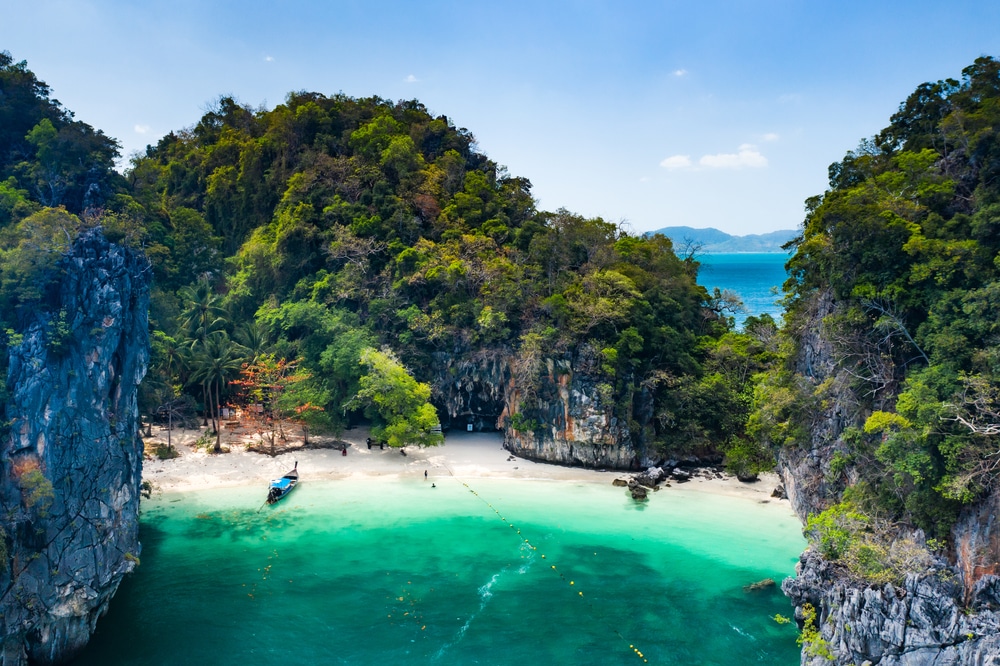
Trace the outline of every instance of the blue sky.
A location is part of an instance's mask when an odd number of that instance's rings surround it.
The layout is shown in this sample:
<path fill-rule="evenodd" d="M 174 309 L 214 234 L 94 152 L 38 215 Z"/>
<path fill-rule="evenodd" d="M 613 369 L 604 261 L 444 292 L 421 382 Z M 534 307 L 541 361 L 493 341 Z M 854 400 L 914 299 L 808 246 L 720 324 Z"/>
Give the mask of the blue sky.
<path fill-rule="evenodd" d="M 676 225 L 718 228 L 737 235 L 798 227 L 805 199 L 826 189 L 826 166 L 886 125 L 901 101 L 921 82 L 955 77 L 979 55 L 1000 56 L 1000 3 L 993 1 L 839 1 L 561 2 L 356 1 L 33 0 L 3 3 L 0 46 L 28 65 L 78 117 L 119 140 L 128 156 L 168 132 L 193 125 L 215 98 L 227 93 L 252 106 L 275 107 L 292 89 L 422 101 L 434 115 L 444 114 L 476 135 L 480 149 L 515 175 L 530 178 L 540 206 L 625 222 L 638 232 Z"/>

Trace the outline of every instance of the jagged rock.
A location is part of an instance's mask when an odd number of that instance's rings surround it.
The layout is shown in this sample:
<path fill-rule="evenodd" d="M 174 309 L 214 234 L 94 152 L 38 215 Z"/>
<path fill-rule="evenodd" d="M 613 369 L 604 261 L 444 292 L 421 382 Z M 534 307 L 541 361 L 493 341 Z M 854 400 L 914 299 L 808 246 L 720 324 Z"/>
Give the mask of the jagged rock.
<path fill-rule="evenodd" d="M 835 657 L 834 664 L 847 666 L 866 662 L 896 666 L 977 665 L 1000 665 L 1000 617 L 989 610 L 968 614 L 962 599 L 962 589 L 955 571 L 940 563 L 924 574 L 909 574 L 901 587 L 890 584 L 879 586 L 853 580 L 835 565 L 808 549 L 801 557 L 796 576 L 783 581 L 782 590 L 796 605 L 796 618 L 801 624 L 804 617 L 803 608 L 807 602 L 816 609 L 821 638 L 826 641 Z M 805 666 L 817 666 L 831 663 L 819 658 L 810 658 L 804 651 L 801 663 Z"/>
<path fill-rule="evenodd" d="M 138 515 L 142 452 L 135 390 L 145 373 L 148 353 L 149 264 L 132 251 L 108 243 L 97 229 L 82 234 L 61 261 L 58 295 L 47 307 L 31 312 L 21 326 L 22 342 L 10 350 L 6 415 L 11 423 L 1 444 L 3 480 L 0 484 L 0 514 L 10 554 L 0 575 L 0 587 L 7 591 L 0 599 L 3 632 L 2 663 L 7 666 L 28 662 L 46 664 L 64 662 L 85 645 L 122 579 L 139 562 Z M 66 334 L 53 341 L 51 321 L 61 311 Z"/>
<path fill-rule="evenodd" d="M 771 493 L 771 497 L 781 499 L 787 499 L 787 494 L 786 494 L 784 486 L 778 484 Z"/>
<path fill-rule="evenodd" d="M 645 486 L 655 488 L 660 482 L 666 478 L 666 474 L 660 467 L 650 467 L 644 472 L 633 475 L 633 478 L 639 483 Z"/>
<path fill-rule="evenodd" d="M 630 486 L 631 497 L 635 500 L 642 501 L 647 499 L 648 495 L 648 490 L 643 486 L 636 484 L 634 486 Z"/>
<path fill-rule="evenodd" d="M 972 607 L 978 610 L 989 610 L 996 611 L 1000 610 L 1000 576 L 992 575 L 986 575 L 975 583 L 972 595 Z"/>
<path fill-rule="evenodd" d="M 612 485 L 618 487 L 626 487 L 629 485 L 629 481 L 626 479 L 620 477 L 613 480 Z"/>
<path fill-rule="evenodd" d="M 842 457 L 848 455 L 850 446 L 841 437 L 846 427 L 861 427 L 871 411 L 861 406 L 869 403 L 854 394 L 855 379 L 838 361 L 836 343 L 825 335 L 824 320 L 843 311 L 845 306 L 838 302 L 830 290 L 818 292 L 803 304 L 805 323 L 799 335 L 795 369 L 813 391 L 823 385 L 824 398 L 811 418 L 811 426 L 808 436 L 794 446 L 781 446 L 778 455 L 778 471 L 793 509 L 804 522 L 810 514 L 820 512 L 839 500 L 843 490 L 851 478 L 831 472 L 831 463 L 839 452 Z M 883 405 L 879 404 L 874 407 L 879 410 Z"/>
<path fill-rule="evenodd" d="M 685 470 L 678 468 L 676 468 L 671 471 L 671 478 L 680 483 L 688 482 L 691 478 L 691 473 Z"/>

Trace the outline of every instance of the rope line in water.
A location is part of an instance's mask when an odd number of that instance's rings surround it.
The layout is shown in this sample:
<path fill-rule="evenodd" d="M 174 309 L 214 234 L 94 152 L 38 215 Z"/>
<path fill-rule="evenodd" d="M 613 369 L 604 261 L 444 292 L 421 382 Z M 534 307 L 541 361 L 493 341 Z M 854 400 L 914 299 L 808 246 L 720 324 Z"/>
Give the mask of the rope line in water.
<path fill-rule="evenodd" d="M 537 547 L 532 544 L 513 523 L 509 522 L 491 502 L 482 496 L 466 482 L 456 476 L 452 470 L 445 465 L 444 468 L 448 471 L 452 478 L 463 485 L 468 491 L 485 504 L 499 517 L 502 522 L 507 523 L 510 528 L 516 530 L 516 534 L 521 537 L 523 542 L 533 551 L 537 551 Z M 571 587 L 576 588 L 575 580 L 568 580 L 564 574 L 557 569 L 556 565 L 550 563 L 550 570 L 554 572 Z M 646 664 L 648 661 L 643 652 L 630 642 L 629 648 L 633 653 Z M 629 642 L 615 626 L 608 624 L 605 620 L 604 625 L 624 642 Z M 588 605 L 594 617 L 598 618 L 597 610 L 593 604 L 588 601 Z M 585 598 L 583 591 L 576 590 L 578 598 Z M 546 560 L 546 554 L 539 554 L 541 559 Z"/>

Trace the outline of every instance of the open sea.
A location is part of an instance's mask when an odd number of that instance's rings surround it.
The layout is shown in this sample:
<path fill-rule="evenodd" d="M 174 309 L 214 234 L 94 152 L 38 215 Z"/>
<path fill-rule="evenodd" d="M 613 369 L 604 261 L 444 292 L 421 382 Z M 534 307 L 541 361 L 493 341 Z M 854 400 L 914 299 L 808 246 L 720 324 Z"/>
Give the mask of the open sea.
<path fill-rule="evenodd" d="M 306 471 L 299 487 L 281 503 L 259 510 L 266 488 L 243 487 L 158 495 L 143 503 L 141 565 L 124 582 L 77 665 L 157 664 L 270 665 L 282 663 L 375 665 L 530 664 L 733 664 L 798 665 L 795 624 L 777 624 L 775 614 L 791 616 L 792 608 L 776 586 L 748 593 L 743 587 L 769 577 L 779 582 L 791 573 L 804 544 L 800 525 L 786 502 L 765 503 L 708 494 L 674 484 L 636 504 L 623 489 L 604 484 L 565 481 L 437 478 L 430 481 L 381 477 L 309 482 Z"/>
<path fill-rule="evenodd" d="M 788 277 L 783 265 L 789 260 L 789 255 L 784 253 L 735 253 L 731 254 L 705 254 L 698 258 L 701 264 L 697 282 L 711 291 L 716 287 L 722 290 L 728 289 L 739 295 L 748 311 L 736 316 L 736 324 L 739 328 L 748 315 L 770 314 L 779 322 L 783 309 L 776 303 L 781 297 L 781 286 Z"/>

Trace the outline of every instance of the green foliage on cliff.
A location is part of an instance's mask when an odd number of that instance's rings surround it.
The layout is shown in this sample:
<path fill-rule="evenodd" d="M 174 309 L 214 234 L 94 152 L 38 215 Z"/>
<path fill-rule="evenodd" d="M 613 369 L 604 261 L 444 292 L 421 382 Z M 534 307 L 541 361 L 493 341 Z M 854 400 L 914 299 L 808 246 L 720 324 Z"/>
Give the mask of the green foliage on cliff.
<path fill-rule="evenodd" d="M 963 71 L 961 81 L 951 79 L 921 85 L 900 107 L 887 128 L 830 167 L 830 190 L 807 201 L 807 218 L 790 264 L 788 333 L 801 341 L 822 293 L 832 294 L 834 309 L 823 321 L 823 333 L 834 345 L 837 366 L 850 378 L 852 392 L 873 415 L 850 443 L 866 499 L 888 518 L 910 522 L 934 533 L 945 533 L 961 505 L 996 487 L 1000 444 L 1000 371 L 997 321 L 1000 317 L 1000 145 L 1000 62 L 984 56 Z M 824 400 L 789 366 L 766 382 L 769 397 L 754 416 L 766 440 L 785 445 L 801 445 L 810 412 L 801 408 L 813 400 Z"/>
<path fill-rule="evenodd" d="M 813 604 L 807 603 L 803 605 L 803 620 L 802 629 L 797 640 L 798 644 L 803 647 L 803 653 L 809 657 L 822 659 L 831 663 L 835 660 L 829 642 L 823 638 L 817 617 L 818 613 Z"/>
<path fill-rule="evenodd" d="M 0 51 L 0 228 L 24 218 L 39 207 L 65 207 L 70 213 L 79 214 L 88 208 L 101 206 L 122 188 L 121 177 L 112 169 L 119 147 L 115 141 L 85 123 L 73 119 L 73 115 L 49 96 L 50 88 L 29 70 L 25 62 L 15 62 L 9 52 Z"/>
<path fill-rule="evenodd" d="M 888 529 L 883 522 L 865 514 L 850 498 L 817 514 L 809 515 L 803 532 L 810 544 L 826 558 L 840 563 L 857 579 L 876 584 L 903 584 L 907 574 L 924 572 L 934 562 L 929 550 L 908 537 L 902 538 L 893 530 Z"/>

